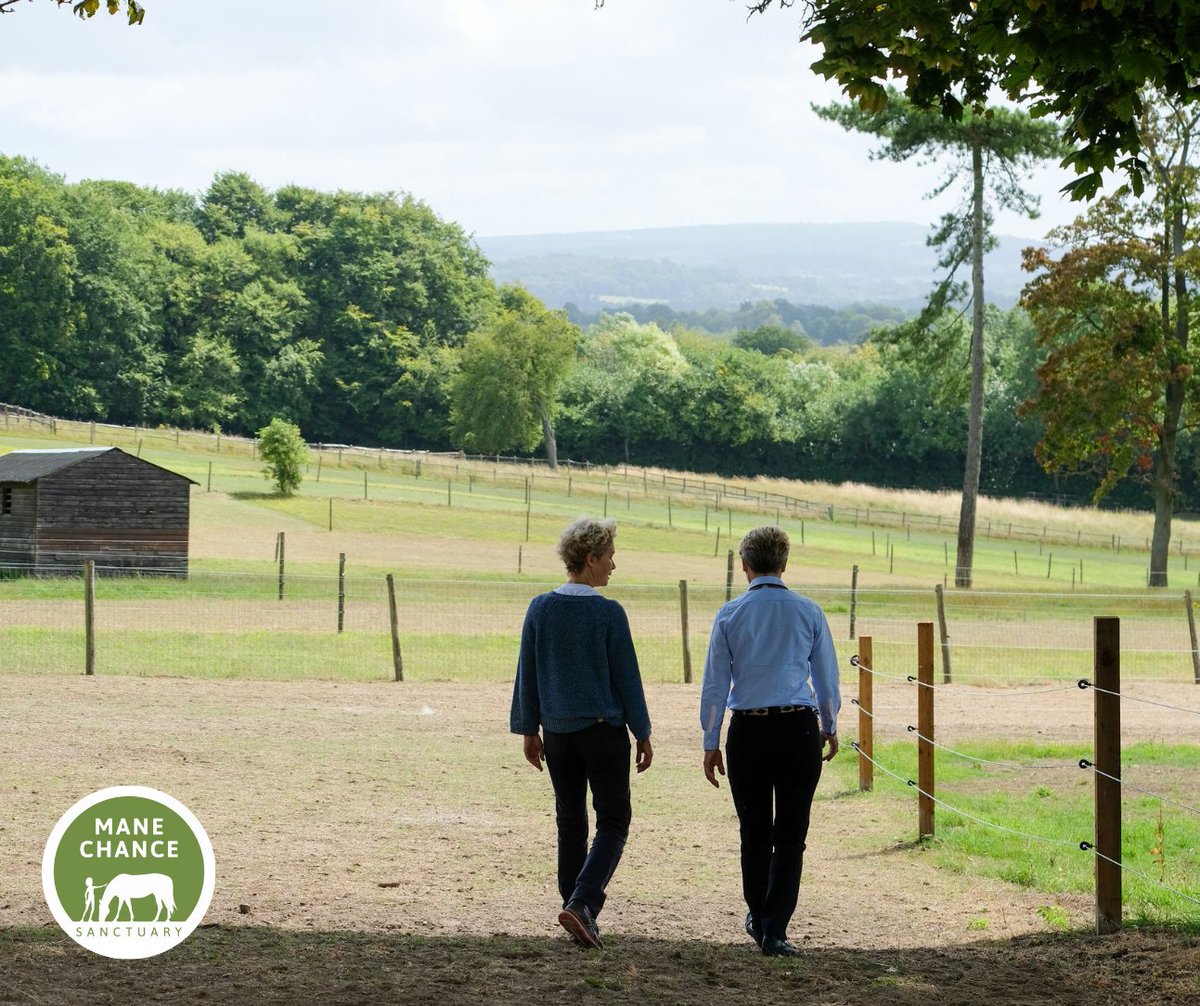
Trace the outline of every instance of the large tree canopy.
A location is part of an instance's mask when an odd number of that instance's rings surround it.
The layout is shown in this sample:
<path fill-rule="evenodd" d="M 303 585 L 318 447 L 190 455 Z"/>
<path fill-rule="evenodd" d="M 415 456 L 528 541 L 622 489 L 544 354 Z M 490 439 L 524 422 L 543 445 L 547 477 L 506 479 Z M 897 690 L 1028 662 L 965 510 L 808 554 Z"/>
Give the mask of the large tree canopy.
<path fill-rule="evenodd" d="M 1140 193 L 1147 169 L 1142 157 L 1137 121 L 1143 110 L 1142 89 L 1149 84 L 1175 100 L 1192 101 L 1200 95 L 1200 6 L 1189 0 L 892 0 L 806 0 L 802 36 L 823 50 L 812 69 L 841 85 L 845 93 L 871 111 L 884 107 L 888 80 L 903 79 L 906 96 L 918 107 L 939 108 L 948 118 L 959 119 L 965 106 L 982 107 L 995 87 L 1012 99 L 1027 104 L 1033 116 L 1060 116 L 1073 149 L 1062 162 L 1081 175 L 1065 187 L 1076 198 L 1090 198 L 1100 189 L 1103 171 L 1122 168 Z M 792 6 L 795 0 L 757 0 L 749 5 L 753 12 Z"/>

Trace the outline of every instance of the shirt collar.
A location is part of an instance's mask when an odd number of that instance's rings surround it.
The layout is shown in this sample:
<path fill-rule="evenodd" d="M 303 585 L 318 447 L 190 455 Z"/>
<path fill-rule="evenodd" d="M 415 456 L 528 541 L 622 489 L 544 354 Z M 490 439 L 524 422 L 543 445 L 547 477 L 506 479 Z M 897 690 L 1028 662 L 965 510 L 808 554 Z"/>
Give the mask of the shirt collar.
<path fill-rule="evenodd" d="M 554 593 L 576 596 L 585 596 L 599 594 L 594 588 L 584 583 L 567 582 L 555 589 Z"/>
<path fill-rule="evenodd" d="M 756 577 L 750 582 L 749 587 L 773 585 L 778 586 L 786 586 L 782 578 L 772 575 L 761 575 Z"/>

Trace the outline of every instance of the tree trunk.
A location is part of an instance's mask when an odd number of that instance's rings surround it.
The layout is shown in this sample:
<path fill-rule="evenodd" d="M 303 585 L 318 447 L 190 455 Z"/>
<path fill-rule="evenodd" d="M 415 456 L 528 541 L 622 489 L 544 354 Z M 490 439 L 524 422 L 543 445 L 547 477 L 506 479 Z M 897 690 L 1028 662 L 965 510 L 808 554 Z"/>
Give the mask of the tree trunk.
<path fill-rule="evenodd" d="M 1164 413 L 1154 463 L 1153 489 L 1155 510 L 1147 583 L 1152 587 L 1168 587 L 1168 559 L 1173 509 L 1176 492 L 1176 457 L 1177 435 L 1186 395 L 1186 381 L 1177 377 L 1174 369 L 1164 388 Z M 1185 237 L 1185 224 L 1182 206 L 1174 199 L 1167 224 L 1168 259 L 1173 275 L 1175 317 L 1172 329 L 1168 306 L 1171 299 L 1165 276 L 1162 290 L 1164 335 L 1178 344 L 1184 358 L 1189 342 L 1189 325 L 1190 303 L 1186 276 L 1181 261 Z"/>
<path fill-rule="evenodd" d="M 543 436 L 546 455 L 549 469 L 553 471 L 558 470 L 556 436 L 548 411 L 543 411 L 542 416 Z"/>
<path fill-rule="evenodd" d="M 972 196 L 972 327 L 970 349 L 971 378 L 968 411 L 967 442 L 959 523 L 955 583 L 957 587 L 971 588 L 977 502 L 981 467 L 984 388 L 984 281 L 983 261 L 984 245 L 983 220 L 984 175 L 981 143 L 975 141 L 972 150 L 973 191 Z"/>

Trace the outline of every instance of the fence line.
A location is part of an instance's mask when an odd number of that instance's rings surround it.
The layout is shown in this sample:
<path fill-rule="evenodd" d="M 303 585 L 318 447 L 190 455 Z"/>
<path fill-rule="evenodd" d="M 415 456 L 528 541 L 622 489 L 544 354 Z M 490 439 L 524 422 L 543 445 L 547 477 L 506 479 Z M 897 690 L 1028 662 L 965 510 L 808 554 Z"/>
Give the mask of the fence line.
<path fill-rule="evenodd" d="M 388 633 L 384 571 L 349 570 L 342 574 L 284 571 L 265 561 L 255 570 L 196 569 L 182 578 L 175 569 L 130 571 L 96 564 L 97 623 L 102 633 L 127 632 L 143 640 L 146 657 L 135 651 L 122 655 L 138 673 L 161 673 L 148 654 L 156 648 L 171 674 L 212 663 L 205 646 L 220 654 L 241 637 L 274 633 L 301 634 L 312 642 L 338 627 L 369 649 L 372 635 Z M 413 675 L 497 680 L 512 674 L 512 653 L 529 598 L 560 583 L 534 575 L 500 581 L 409 577 L 395 580 L 401 632 L 415 640 L 407 661 Z M 1043 692 L 1043 684 L 1078 680 L 1089 672 L 1085 619 L 1065 615 L 1045 621 L 1003 621 L 1003 611 L 994 619 L 953 618 L 950 644 L 955 648 L 956 684 L 1027 686 Z M 53 667 L 52 651 L 68 670 L 76 663 L 66 639 L 83 628 L 79 573 L 32 578 L 27 568 L 0 565 L 0 632 L 11 646 L 0 668 Z M 686 629 L 681 610 L 685 595 L 676 584 L 622 584 L 606 591 L 627 608 L 644 669 L 651 680 L 685 681 L 687 656 L 705 653 L 712 616 L 727 596 L 723 585 L 688 581 Z M 1131 617 L 1139 605 L 1151 613 L 1144 618 L 1129 617 L 1126 645 L 1127 674 L 1135 679 L 1191 682 L 1191 648 L 1178 607 L 1166 618 L 1156 600 L 1127 596 L 1121 608 Z M 910 652 L 912 615 L 930 614 L 909 604 L 908 597 L 923 596 L 932 604 L 932 591 L 858 590 L 855 601 L 859 625 L 872 636 L 888 667 Z M 282 640 L 275 654 L 265 641 L 256 641 L 257 661 L 301 675 L 337 674 L 351 658 L 331 659 L 328 653 L 289 652 Z M 851 590 L 832 586 L 805 591 L 827 610 L 841 650 L 854 646 L 844 638 Z M 31 656 L 33 630 L 48 632 L 46 653 Z M 488 640 L 482 651 L 467 658 L 463 641 Z M 371 676 L 372 657 L 363 654 L 357 676 Z M 187 633 L 189 652 L 169 634 Z"/>
<path fill-rule="evenodd" d="M 522 469 L 561 481 L 579 473 L 605 476 L 607 487 L 629 490 L 639 486 L 646 493 L 652 484 L 675 495 L 725 508 L 734 503 L 763 512 L 777 510 L 791 518 L 806 518 L 837 523 L 898 528 L 908 536 L 914 531 L 957 536 L 957 518 L 869 505 L 831 504 L 733 482 L 679 474 L 661 469 L 623 464 L 597 464 L 560 458 L 558 471 L 550 469 L 545 458 L 504 455 L 468 455 L 462 452 L 442 452 L 329 443 L 309 443 L 308 448 L 320 464 L 327 455 L 383 465 L 383 460 L 410 462 L 419 474 L 423 466 L 438 470 L 465 463 Z M 164 427 L 133 427 L 101 422 L 58 419 L 0 402 L 0 417 L 7 429 L 24 424 L 30 429 L 95 442 L 97 432 L 116 434 L 137 446 L 156 441 L 168 446 L 201 445 L 214 451 L 257 457 L 257 439 L 214 431 L 210 432 Z M 1118 554 L 1122 551 L 1150 552 L 1150 537 L 1085 531 L 1077 526 L 1074 531 L 981 517 L 976 522 L 976 538 L 1072 545 L 1108 549 Z M 1172 549 L 1182 557 L 1191 554 L 1181 536 Z"/>
<path fill-rule="evenodd" d="M 1200 710 L 1122 695 L 1120 620 L 1108 616 L 1093 619 L 1093 653 L 1095 674 L 1102 685 L 1082 678 L 1071 691 L 1093 689 L 1093 744 L 1095 760 L 1080 758 L 1076 764 L 1082 769 L 1091 769 L 1095 779 L 1095 809 L 1094 840 L 1073 842 L 1034 833 L 989 820 L 936 796 L 934 753 L 940 750 L 967 761 L 1011 769 L 1067 768 L 1067 764 L 1037 766 L 980 758 L 937 742 L 933 735 L 933 704 L 935 693 L 952 687 L 931 684 L 932 646 L 932 622 L 918 623 L 918 677 L 906 674 L 905 679 L 920 685 L 918 708 L 921 726 L 905 728 L 917 736 L 920 784 L 883 764 L 873 755 L 875 726 L 880 722 L 871 707 L 872 679 L 880 673 L 854 655 L 850 661 L 859 671 L 859 689 L 866 701 L 851 700 L 860 707 L 859 736 L 850 746 L 858 753 L 860 790 L 872 791 L 872 772 L 875 767 L 919 793 L 917 834 L 923 839 L 934 835 L 933 807 L 941 807 L 987 828 L 1034 841 L 1094 852 L 1096 861 L 1096 930 L 1103 934 L 1121 929 L 1123 897 L 1121 875 L 1126 872 L 1187 901 L 1200 905 L 1200 898 L 1171 886 L 1123 862 L 1121 789 L 1126 788 L 1198 817 L 1200 809 L 1126 782 L 1121 777 L 1121 702 L 1123 697 L 1171 710 L 1200 715 Z M 864 650 L 873 654 L 874 639 L 863 636 Z M 1162 855 L 1162 820 L 1160 815 L 1157 854 Z"/>

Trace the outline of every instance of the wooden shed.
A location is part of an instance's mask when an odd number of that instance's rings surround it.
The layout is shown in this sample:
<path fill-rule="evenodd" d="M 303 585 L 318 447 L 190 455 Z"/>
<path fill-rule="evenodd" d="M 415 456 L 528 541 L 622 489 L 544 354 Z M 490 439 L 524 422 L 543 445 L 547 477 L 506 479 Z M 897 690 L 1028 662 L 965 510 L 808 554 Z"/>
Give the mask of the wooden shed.
<path fill-rule="evenodd" d="M 193 480 L 114 448 L 83 448 L 59 450 L 16 450 L 0 457 L 0 569 L 34 574 L 77 572 L 85 560 L 93 560 L 99 573 L 146 572 L 186 577 L 188 568 L 190 486 Z"/>

